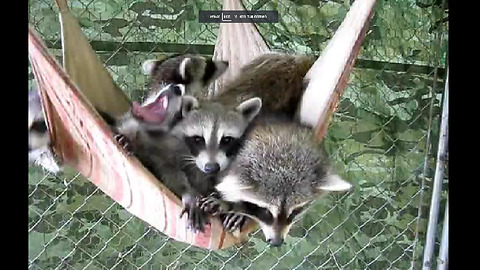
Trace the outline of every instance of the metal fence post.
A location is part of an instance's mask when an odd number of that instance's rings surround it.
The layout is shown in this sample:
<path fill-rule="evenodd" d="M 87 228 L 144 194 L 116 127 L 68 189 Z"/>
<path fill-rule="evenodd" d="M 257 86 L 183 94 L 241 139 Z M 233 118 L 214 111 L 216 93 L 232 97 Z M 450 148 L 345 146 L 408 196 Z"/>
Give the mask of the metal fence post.
<path fill-rule="evenodd" d="M 441 244 L 439 253 L 438 264 L 437 270 L 447 270 L 448 268 L 448 256 L 449 238 L 448 240 L 449 234 L 449 213 L 448 200 L 445 209 L 445 213 L 443 227 Z"/>
<path fill-rule="evenodd" d="M 423 270 L 428 270 L 432 269 L 433 264 L 432 260 L 434 251 L 438 216 L 442 189 L 442 185 L 444 177 L 445 157 L 448 140 L 448 89 L 449 91 L 448 82 L 449 73 L 447 69 L 447 75 L 445 83 L 445 88 L 441 122 L 437 156 L 433 187 L 432 197 L 426 239 L 423 261 Z"/>

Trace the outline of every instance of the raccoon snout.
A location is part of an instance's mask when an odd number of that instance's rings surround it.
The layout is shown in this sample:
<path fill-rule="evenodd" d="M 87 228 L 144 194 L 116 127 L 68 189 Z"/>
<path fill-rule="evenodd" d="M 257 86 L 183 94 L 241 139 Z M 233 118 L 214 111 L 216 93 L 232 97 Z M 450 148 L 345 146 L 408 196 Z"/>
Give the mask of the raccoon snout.
<path fill-rule="evenodd" d="M 204 172 L 207 173 L 216 173 L 220 171 L 220 165 L 217 163 L 208 163 L 206 164 L 205 164 L 204 168 Z"/>
<path fill-rule="evenodd" d="M 281 246 L 283 244 L 284 240 L 283 238 L 279 238 L 275 237 L 276 238 L 271 238 L 267 240 L 270 245 L 270 246 L 277 247 Z"/>

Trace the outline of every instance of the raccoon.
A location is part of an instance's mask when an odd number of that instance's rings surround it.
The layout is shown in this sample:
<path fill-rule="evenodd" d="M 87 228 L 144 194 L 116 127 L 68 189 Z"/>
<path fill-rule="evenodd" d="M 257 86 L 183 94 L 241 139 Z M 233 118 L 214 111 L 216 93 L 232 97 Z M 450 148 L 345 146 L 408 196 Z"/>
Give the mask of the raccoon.
<path fill-rule="evenodd" d="M 215 188 L 218 193 L 202 199 L 200 205 L 203 210 L 217 215 L 221 213 L 241 213 L 258 222 L 265 236 L 267 242 L 272 246 L 281 246 L 294 220 L 305 208 L 307 204 L 331 191 L 348 191 L 352 185 L 334 173 L 323 148 L 315 141 L 315 136 L 311 129 L 297 123 L 280 121 L 278 123 L 256 126 L 248 136 L 243 147 L 228 169 L 219 175 L 218 183 Z"/>
<path fill-rule="evenodd" d="M 259 97 L 263 101 L 261 115 L 281 115 L 285 117 L 293 118 L 298 113 L 300 101 L 304 91 L 305 86 L 304 78 L 310 68 L 314 64 L 314 60 L 311 56 L 282 54 L 278 53 L 267 53 L 256 58 L 241 68 L 240 72 L 234 79 L 227 83 L 215 98 L 216 101 L 222 104 L 227 105 L 237 104 L 247 99 L 254 97 Z"/>
<path fill-rule="evenodd" d="M 56 157 L 50 146 L 50 137 L 42 106 L 41 99 L 37 90 L 29 91 L 28 102 L 28 159 L 30 164 L 38 165 L 50 172 L 57 173 L 61 170 L 60 162 Z"/>
<path fill-rule="evenodd" d="M 151 76 L 150 88 L 155 89 L 164 84 L 172 83 L 184 85 L 186 94 L 198 97 L 205 95 L 207 87 L 216 79 L 225 72 L 228 67 L 228 61 L 214 61 L 210 59 L 207 59 L 199 55 L 186 54 L 184 55 L 175 55 L 169 58 L 162 60 L 147 60 L 143 65 L 143 69 L 144 73 Z"/>
<path fill-rule="evenodd" d="M 235 156 L 241 146 L 244 135 L 250 124 L 261 110 L 262 104 L 261 99 L 254 97 L 232 107 L 226 106 L 217 102 L 205 101 L 197 101 L 197 106 L 191 108 L 181 121 L 173 128 L 172 133 L 179 138 L 183 139 L 190 150 L 191 155 L 190 159 L 196 166 L 199 170 L 206 174 L 215 174 L 226 169 L 230 162 L 230 159 Z"/>
<path fill-rule="evenodd" d="M 204 100 L 200 102 L 196 99 L 189 105 L 185 103 L 183 114 L 183 119 L 172 129 L 172 134 L 183 141 L 189 149 L 188 162 L 196 168 L 197 174 L 201 175 L 196 179 L 203 179 L 207 178 L 209 180 L 197 180 L 197 189 L 202 188 L 199 199 L 205 197 L 214 191 L 218 172 L 225 170 L 229 164 L 231 159 L 235 156 L 241 146 L 244 134 L 261 109 L 262 103 L 259 98 L 252 98 L 232 107 L 224 106 L 220 103 Z M 246 219 L 242 216 L 234 214 L 228 214 L 219 216 L 227 230 L 233 231 L 241 227 L 245 223 Z"/>
<path fill-rule="evenodd" d="M 226 84 L 216 97 L 214 101 L 218 104 L 216 110 L 218 115 L 222 115 L 222 105 L 227 108 L 256 97 L 261 99 L 261 110 L 255 113 L 254 119 L 241 128 L 242 133 L 237 135 L 230 154 L 225 151 L 225 147 L 221 147 L 221 143 L 214 143 L 218 138 L 211 139 L 210 131 L 205 134 L 196 131 L 196 140 L 201 142 L 210 141 L 210 156 L 205 153 L 201 155 L 196 151 L 192 151 L 195 156 L 194 160 L 199 168 L 205 171 L 210 171 L 210 166 L 203 168 L 209 163 L 214 162 L 212 168 L 216 171 L 223 171 L 241 147 L 244 138 L 251 128 L 266 121 L 273 115 L 277 118 L 282 118 L 287 120 L 294 120 L 297 109 L 304 90 L 304 77 L 309 69 L 314 64 L 314 59 L 308 56 L 270 53 L 256 58 L 242 68 L 238 75 Z M 246 220 L 239 215 L 230 214 L 222 217 L 225 228 L 232 231 L 240 228 Z M 215 117 L 210 116 L 200 117 L 191 122 L 204 122 Z M 233 123 L 224 126 L 230 129 L 235 128 L 237 124 Z M 219 168 L 215 164 L 222 160 L 224 165 Z M 213 161 L 213 156 L 217 156 L 217 162 Z M 210 115 L 215 115 L 215 112 L 209 112 Z M 220 130 L 214 130 L 214 134 Z M 199 111 L 200 115 L 205 112 Z"/>
<path fill-rule="evenodd" d="M 261 99 L 253 98 L 245 101 L 233 108 L 228 108 L 214 102 L 206 102 L 200 103 L 196 98 L 187 95 L 180 97 L 183 92 L 174 90 L 178 87 L 169 85 L 158 94 L 151 97 L 142 105 L 135 104 L 131 111 L 121 119 L 120 123 L 116 129 L 121 136 L 116 139 L 128 150 L 135 154 L 148 169 L 181 199 L 189 218 L 189 226 L 195 231 L 202 231 L 207 221 L 206 214 L 198 207 L 197 200 L 210 194 L 214 189 L 216 182 L 216 174 L 227 167 L 229 158 L 236 154 L 245 130 L 261 109 Z M 168 97 L 168 106 L 159 106 L 154 104 L 164 104 L 163 97 Z M 166 116 L 157 117 L 159 111 Z M 175 97 L 169 97 L 173 92 Z"/>
<path fill-rule="evenodd" d="M 149 171 L 177 196 L 181 199 L 184 208 L 181 215 L 186 213 L 188 217 L 188 227 L 195 231 L 203 231 L 207 221 L 204 213 L 197 205 L 197 199 L 204 189 L 213 190 L 213 183 L 209 184 L 210 179 L 204 177 L 186 160 L 189 150 L 184 141 L 171 134 L 171 129 L 181 118 L 182 113 L 188 113 L 183 108 L 187 109 L 195 106 L 197 101 L 193 97 L 184 95 L 185 89 L 183 85 L 167 84 L 147 98 L 142 104 L 134 102 L 131 109 L 118 119 L 114 119 L 113 131 L 118 142 L 129 154 L 134 154 Z"/>
<path fill-rule="evenodd" d="M 143 65 L 144 73 L 151 76 L 150 90 L 145 101 L 141 104 L 134 102 L 131 110 L 124 115 L 121 119 L 112 121 L 107 114 L 102 114 L 103 118 L 114 127 L 115 139 L 130 153 L 134 153 L 145 166 L 172 191 L 181 198 L 185 210 L 182 214 L 188 211 L 189 225 L 193 230 L 203 231 L 205 217 L 196 205 L 196 198 L 201 194 L 206 194 L 212 190 L 214 178 L 210 175 L 205 175 L 191 165 L 190 161 L 186 159 L 189 153 L 188 148 L 183 139 L 179 139 L 171 134 L 171 130 L 187 111 L 182 111 L 182 105 L 186 110 L 196 107 L 197 100 L 191 96 L 184 96 L 185 93 L 200 95 L 209 85 L 214 80 L 224 73 L 229 63 L 225 61 L 213 61 L 198 55 L 177 55 L 165 60 L 148 60 Z"/>
<path fill-rule="evenodd" d="M 288 232 L 294 217 L 300 213 L 306 204 L 329 191 L 346 191 L 352 186 L 333 173 L 326 156 L 314 140 L 314 135 L 311 129 L 300 124 L 298 120 L 299 106 L 307 82 L 304 78 L 314 62 L 313 58 L 307 56 L 279 54 L 265 54 L 255 59 L 244 67 L 236 78 L 228 83 L 220 94 L 216 97 L 216 101 L 225 104 L 241 101 L 256 95 L 262 99 L 262 109 L 246 134 L 244 144 L 228 169 L 220 173 L 216 188 L 217 193 L 202 199 L 201 208 L 209 213 L 216 208 L 215 214 L 231 215 L 223 224 L 230 229 L 242 228 L 242 214 L 254 219 L 260 224 L 267 240 L 273 246 L 279 246 Z"/>
<path fill-rule="evenodd" d="M 175 131 L 180 136 L 191 139 L 186 143 L 190 146 L 197 167 L 205 173 L 223 171 L 228 165 L 230 158 L 234 156 L 240 146 L 244 134 L 252 122 L 261 121 L 263 116 L 282 114 L 286 117 L 293 118 L 303 92 L 303 78 L 313 63 L 313 59 L 307 56 L 278 54 L 265 54 L 255 59 L 242 68 L 240 74 L 227 84 L 213 102 L 200 98 L 200 108 L 184 120 L 182 125 L 178 126 Z M 239 104 L 248 105 L 246 113 L 252 117 L 246 121 L 237 122 L 225 119 L 226 113 Z M 228 136 L 222 140 L 222 135 L 234 132 L 235 136 Z M 227 148 L 230 152 L 226 152 Z"/>
<path fill-rule="evenodd" d="M 167 132 L 181 119 L 182 97 L 185 92 L 185 87 L 181 84 L 165 84 L 156 90 L 150 92 L 146 98 L 142 103 L 136 102 L 132 102 L 132 108 L 127 112 L 118 120 L 114 120 L 105 113 L 100 113 L 108 123 L 115 122 L 116 131 L 126 136 L 131 140 L 135 140 L 137 131 L 144 131 L 152 133 L 159 132 Z"/>

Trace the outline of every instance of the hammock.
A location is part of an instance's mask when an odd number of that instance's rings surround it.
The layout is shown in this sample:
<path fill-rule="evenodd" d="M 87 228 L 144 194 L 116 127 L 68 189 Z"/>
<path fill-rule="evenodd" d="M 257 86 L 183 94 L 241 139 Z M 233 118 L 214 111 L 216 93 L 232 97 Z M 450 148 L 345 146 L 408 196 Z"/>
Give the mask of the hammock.
<path fill-rule="evenodd" d="M 142 165 L 136 158 L 127 156 L 113 139 L 110 129 L 93 107 L 99 108 L 113 115 L 120 115 L 129 109 L 131 103 L 126 96 L 115 84 L 112 78 L 94 52 L 76 20 L 68 9 L 66 0 L 55 0 L 60 10 L 63 51 L 63 68 L 48 51 L 45 45 L 32 28 L 29 26 L 29 55 L 38 88 L 41 95 L 54 150 L 63 162 L 73 167 L 128 211 L 170 237 L 174 239 L 200 247 L 214 250 L 228 247 L 246 240 L 249 232 L 256 228 L 253 221 L 239 234 L 234 234 L 224 231 L 219 219 L 211 219 L 211 225 L 206 227 L 204 233 L 194 233 L 186 229 L 186 217 L 178 218 L 182 208 L 180 200 L 146 169 Z M 328 45 L 307 75 L 308 85 L 301 104 L 300 117 L 302 122 L 316 128 L 317 135 L 320 139 L 324 136 L 334 110 L 343 91 L 364 37 L 376 0 L 357 0 L 352 6 L 345 19 Z M 253 23 L 226 23 L 220 25 L 218 38 L 214 53 L 214 58 L 229 61 L 229 69 L 215 84 L 210 90 L 211 94 L 239 72 L 241 66 L 269 49 Z M 224 0 L 223 10 L 245 10 L 240 0 Z"/>

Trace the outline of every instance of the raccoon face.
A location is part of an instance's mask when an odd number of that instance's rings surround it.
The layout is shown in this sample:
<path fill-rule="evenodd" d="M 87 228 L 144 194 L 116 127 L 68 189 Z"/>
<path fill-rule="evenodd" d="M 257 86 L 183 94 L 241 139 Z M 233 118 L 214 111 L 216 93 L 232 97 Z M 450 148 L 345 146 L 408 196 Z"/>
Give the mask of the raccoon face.
<path fill-rule="evenodd" d="M 50 142 L 50 138 L 46 124 L 44 120 L 35 120 L 29 128 L 28 144 L 29 150 L 29 151 L 40 148 L 48 146 Z"/>
<path fill-rule="evenodd" d="M 345 191 L 350 189 L 351 185 L 340 177 L 332 172 L 326 156 L 318 145 L 312 139 L 313 132 L 296 125 L 272 125 L 264 127 L 256 127 L 248 138 L 229 169 L 220 176 L 220 180 L 216 188 L 221 195 L 223 200 L 233 202 L 241 202 L 244 206 L 242 213 L 257 221 L 260 225 L 267 241 L 274 246 L 281 245 L 291 226 L 296 217 L 304 210 L 306 205 L 331 191 Z"/>
<path fill-rule="evenodd" d="M 152 77 L 152 82 L 151 87 L 156 87 L 156 85 L 163 83 L 176 83 L 185 85 L 185 93 L 192 95 L 200 92 L 204 92 L 211 83 L 226 71 L 228 67 L 228 61 L 215 61 L 196 55 L 186 54 L 188 55 L 179 55 L 163 60 L 147 60 L 143 65 L 143 69 L 144 73 Z"/>
<path fill-rule="evenodd" d="M 182 106 L 182 97 L 185 91 L 184 85 L 178 84 L 168 84 L 161 87 L 149 94 L 142 104 L 135 102 L 132 105 L 131 113 L 136 121 L 142 124 L 145 128 L 153 130 L 168 130 L 179 120 Z"/>
<path fill-rule="evenodd" d="M 222 171 L 228 166 L 232 157 L 236 155 L 241 146 L 244 134 L 250 123 L 260 111 L 261 107 L 261 100 L 258 98 L 252 98 L 243 102 L 234 109 L 229 109 L 219 103 L 211 102 L 206 102 L 200 105 L 194 105 L 186 103 L 183 111 L 184 117 L 180 123 L 176 125 L 173 131 L 174 135 L 183 139 L 190 150 L 192 162 L 203 172 L 208 174 L 215 173 Z"/>
<path fill-rule="evenodd" d="M 51 172 L 56 173 L 60 171 L 60 166 L 55 156 L 50 148 L 50 136 L 43 111 L 40 97 L 37 91 L 33 91 L 29 93 L 28 118 L 28 122 L 29 126 L 28 131 L 28 157 L 29 163 L 38 165 Z"/>
<path fill-rule="evenodd" d="M 29 92 L 28 123 L 29 121 L 28 135 L 28 143 L 29 151 L 43 147 L 47 147 L 50 143 L 50 137 L 44 115 L 41 103 L 40 97 L 36 91 Z"/>
<path fill-rule="evenodd" d="M 224 200 L 243 204 L 241 213 L 255 220 L 260 226 L 264 234 L 266 241 L 272 246 L 280 246 L 288 234 L 293 223 L 300 214 L 304 212 L 308 204 L 331 191 L 346 191 L 351 188 L 351 184 L 342 179 L 337 175 L 333 174 L 324 177 L 318 185 L 309 187 L 298 186 L 289 191 L 287 186 L 281 193 L 275 192 L 268 194 L 266 188 L 273 190 L 282 189 L 281 184 L 272 182 L 270 186 L 266 186 L 262 188 L 255 186 L 245 186 L 246 183 L 234 174 L 224 177 L 216 187 Z"/>

